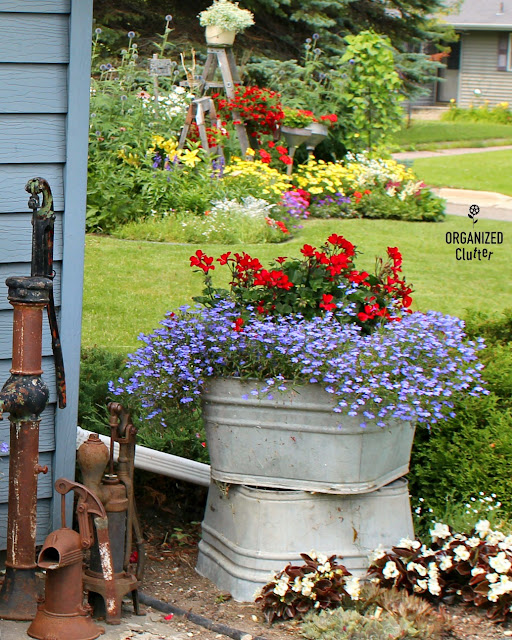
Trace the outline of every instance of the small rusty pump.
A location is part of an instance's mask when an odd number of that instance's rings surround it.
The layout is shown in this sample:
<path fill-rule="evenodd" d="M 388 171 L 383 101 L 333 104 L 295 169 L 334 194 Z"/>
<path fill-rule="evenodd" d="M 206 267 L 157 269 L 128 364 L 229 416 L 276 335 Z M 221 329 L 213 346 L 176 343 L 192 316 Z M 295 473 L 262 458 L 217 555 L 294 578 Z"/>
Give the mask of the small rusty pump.
<path fill-rule="evenodd" d="M 83 606 L 82 562 L 84 550 L 90 548 L 95 541 L 94 528 L 99 550 L 109 613 L 115 616 L 120 609 L 120 602 L 115 595 L 112 554 L 108 537 L 108 522 L 106 512 L 99 498 L 82 485 L 62 478 L 55 482 L 55 488 L 62 496 L 62 527 L 48 535 L 39 555 L 38 566 L 46 571 L 45 600 L 39 605 L 37 613 L 27 632 L 29 636 L 42 640 L 93 640 L 103 633 L 104 629 L 95 624 L 90 615 L 90 606 Z M 79 533 L 66 527 L 65 516 L 65 494 L 72 490 L 78 494 L 77 514 Z"/>
<path fill-rule="evenodd" d="M 0 592 L 0 618 L 19 620 L 32 620 L 36 612 L 38 590 L 35 557 L 36 531 L 37 475 L 49 469 L 38 464 L 39 427 L 42 413 L 48 401 L 49 391 L 42 378 L 42 317 L 45 307 L 49 316 L 58 385 L 59 407 L 66 407 L 64 368 L 53 299 L 53 234 L 55 215 L 53 209 L 53 200 L 49 184 L 43 178 L 34 178 L 27 183 L 26 190 L 30 193 L 29 206 L 33 211 L 32 254 L 31 277 L 11 277 L 6 280 L 9 301 L 14 307 L 12 365 L 11 374 L 0 392 L 0 420 L 4 411 L 10 413 L 10 449 L 6 573 Z M 39 194 L 44 198 L 39 209 Z"/>
<path fill-rule="evenodd" d="M 141 615 L 138 597 L 138 590 L 143 576 L 145 557 L 144 542 L 135 506 L 133 482 L 136 430 L 127 411 L 119 403 L 109 403 L 110 417 L 111 441 L 110 451 L 95 434 L 91 434 L 88 440 L 79 447 L 77 458 L 82 474 L 84 485 L 97 495 L 102 502 L 108 515 L 108 529 L 113 556 L 115 592 L 120 601 L 125 594 L 131 593 L 135 613 Z M 89 600 L 94 606 L 94 614 L 100 616 L 105 615 L 107 622 L 115 624 L 120 622 L 120 610 L 117 616 L 112 615 L 105 609 L 106 591 L 105 583 L 101 568 L 101 558 L 96 544 L 91 549 L 90 564 L 84 575 L 84 585 L 89 594 Z M 138 553 L 136 575 L 129 573 L 129 568 L 133 540 Z M 119 445 L 117 473 L 114 473 L 114 443 Z M 104 474 L 108 464 L 108 473 Z"/>

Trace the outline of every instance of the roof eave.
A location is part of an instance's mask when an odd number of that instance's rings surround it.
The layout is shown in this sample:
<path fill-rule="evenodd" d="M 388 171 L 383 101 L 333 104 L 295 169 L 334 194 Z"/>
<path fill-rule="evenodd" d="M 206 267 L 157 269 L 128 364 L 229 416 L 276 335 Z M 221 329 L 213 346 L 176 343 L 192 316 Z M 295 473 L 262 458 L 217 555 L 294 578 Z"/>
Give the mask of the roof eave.
<path fill-rule="evenodd" d="M 480 24 L 460 23 L 450 22 L 451 26 L 455 28 L 455 30 L 477 30 L 482 31 L 486 30 L 489 31 L 512 31 L 512 24 Z"/>

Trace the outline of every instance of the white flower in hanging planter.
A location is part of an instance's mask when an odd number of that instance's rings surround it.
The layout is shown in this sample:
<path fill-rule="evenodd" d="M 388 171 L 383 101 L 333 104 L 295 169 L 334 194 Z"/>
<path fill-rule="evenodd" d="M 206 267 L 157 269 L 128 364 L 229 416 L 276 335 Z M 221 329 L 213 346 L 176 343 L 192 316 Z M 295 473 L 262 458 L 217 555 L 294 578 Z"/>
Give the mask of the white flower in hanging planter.
<path fill-rule="evenodd" d="M 214 0 L 213 4 L 205 10 L 199 13 L 200 25 L 206 27 L 215 26 L 227 31 L 238 33 L 243 31 L 254 24 L 254 17 L 252 12 L 246 9 L 240 8 L 238 2 L 229 2 L 229 0 Z"/>

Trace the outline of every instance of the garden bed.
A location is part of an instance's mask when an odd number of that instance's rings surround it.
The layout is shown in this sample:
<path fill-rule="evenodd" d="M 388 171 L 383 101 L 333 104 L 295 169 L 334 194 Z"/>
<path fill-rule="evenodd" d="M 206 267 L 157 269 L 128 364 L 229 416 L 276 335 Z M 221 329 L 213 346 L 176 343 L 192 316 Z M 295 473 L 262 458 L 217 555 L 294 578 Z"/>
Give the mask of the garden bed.
<path fill-rule="evenodd" d="M 211 582 L 195 573 L 199 528 L 196 524 L 191 526 L 181 521 L 172 504 L 172 499 L 166 499 L 160 508 L 144 510 L 143 523 L 147 545 L 148 557 L 146 573 L 142 590 L 148 595 L 191 613 L 203 616 L 215 622 L 241 630 L 250 635 L 263 636 L 269 640 L 290 640 L 303 638 L 300 624 L 293 622 L 278 622 L 269 627 L 264 620 L 261 607 L 253 603 L 237 603 L 229 595 L 221 591 Z M 485 618 L 485 614 L 462 606 L 454 606 L 445 608 L 448 629 L 446 637 L 455 640 L 502 640 L 512 636 L 512 625 L 496 625 Z M 176 614 L 169 622 L 169 628 L 187 632 L 204 640 L 218 640 L 224 636 L 196 625 Z M 177 541 L 168 534 L 178 528 L 181 532 L 189 531 L 190 535 Z"/>

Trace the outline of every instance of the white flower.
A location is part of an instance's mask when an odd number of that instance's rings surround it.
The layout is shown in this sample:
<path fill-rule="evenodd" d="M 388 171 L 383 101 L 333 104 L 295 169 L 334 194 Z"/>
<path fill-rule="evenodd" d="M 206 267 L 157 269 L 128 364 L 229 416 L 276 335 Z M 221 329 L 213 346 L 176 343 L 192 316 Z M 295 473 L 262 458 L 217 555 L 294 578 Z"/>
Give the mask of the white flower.
<path fill-rule="evenodd" d="M 384 578 L 389 579 L 397 577 L 400 573 L 398 570 L 397 565 L 392 561 L 388 561 L 384 567 L 383 570 L 383 574 Z"/>
<path fill-rule="evenodd" d="M 317 571 L 320 573 L 328 573 L 332 568 L 330 563 L 329 562 L 325 562 L 324 564 L 318 566 L 318 567 Z"/>
<path fill-rule="evenodd" d="M 399 542 L 397 546 L 397 547 L 409 549 L 416 550 L 420 548 L 421 544 L 420 542 L 416 540 L 412 540 L 408 538 L 402 538 Z"/>
<path fill-rule="evenodd" d="M 439 574 L 439 570 L 435 562 L 431 562 L 428 566 L 428 573 L 431 578 L 437 578 Z"/>
<path fill-rule="evenodd" d="M 507 550 L 512 550 L 512 536 L 510 535 L 506 537 L 505 537 L 503 541 L 499 542 L 498 546 L 499 546 L 500 549 Z"/>
<path fill-rule="evenodd" d="M 417 581 L 416 585 L 414 585 L 414 591 L 418 591 L 425 590 L 428 588 L 428 582 L 426 579 L 422 579 Z"/>
<path fill-rule="evenodd" d="M 479 538 L 484 538 L 490 530 L 490 522 L 487 520 L 480 520 L 475 526 L 475 532 L 481 537 Z"/>
<path fill-rule="evenodd" d="M 440 568 L 442 571 L 446 571 L 449 569 L 453 566 L 453 562 L 451 556 L 445 556 L 440 563 Z"/>
<path fill-rule="evenodd" d="M 474 576 L 479 575 L 483 573 L 485 573 L 485 569 L 484 569 L 481 567 L 474 567 L 471 571 L 471 575 Z"/>
<path fill-rule="evenodd" d="M 506 575 L 502 575 L 499 582 L 496 581 L 489 586 L 488 600 L 492 602 L 496 602 L 500 596 L 512 591 L 512 582 Z"/>
<path fill-rule="evenodd" d="M 369 559 L 369 564 L 371 565 L 386 555 L 386 551 L 381 544 L 376 549 L 371 552 L 368 557 Z"/>
<path fill-rule="evenodd" d="M 422 547 L 421 556 L 424 557 L 428 557 L 436 555 L 436 552 L 433 550 L 423 545 Z"/>
<path fill-rule="evenodd" d="M 496 573 L 489 573 L 487 574 L 486 575 L 486 579 L 489 581 L 487 582 L 493 583 L 497 582 L 499 579 L 499 575 Z"/>
<path fill-rule="evenodd" d="M 500 531 L 496 531 L 490 530 L 486 537 L 486 542 L 491 545 L 495 545 L 500 543 L 501 542 L 505 539 L 505 535 L 501 532 Z"/>
<path fill-rule="evenodd" d="M 466 543 L 469 547 L 473 548 L 477 547 L 480 543 L 480 539 L 476 537 L 471 537 L 473 538 L 469 538 Z"/>
<path fill-rule="evenodd" d="M 455 547 L 454 551 L 455 557 L 458 560 L 465 561 L 469 559 L 470 555 L 470 553 L 467 548 L 463 545 L 458 545 L 460 546 Z"/>
<path fill-rule="evenodd" d="M 447 525 L 440 523 L 435 523 L 434 528 L 430 530 L 430 534 L 433 540 L 443 539 L 448 538 L 451 534 L 449 527 Z"/>
<path fill-rule="evenodd" d="M 290 578 L 285 572 L 277 581 L 275 586 L 273 592 L 280 596 L 284 596 L 288 590 Z"/>
<path fill-rule="evenodd" d="M 407 570 L 410 571 L 415 571 L 421 576 L 426 576 L 427 574 L 427 570 L 423 565 L 413 562 L 409 562 L 407 565 Z"/>
<path fill-rule="evenodd" d="M 439 596 L 441 593 L 441 588 L 439 583 L 437 579 L 432 578 L 428 580 L 428 590 L 431 594 L 435 596 Z"/>
<path fill-rule="evenodd" d="M 344 587 L 346 591 L 352 600 L 358 600 L 360 593 L 360 585 L 359 578 L 355 576 L 348 576 L 345 581 Z"/>
<path fill-rule="evenodd" d="M 300 592 L 302 588 L 302 583 L 301 578 L 297 576 L 294 580 L 294 581 L 291 587 L 294 592 Z"/>
<path fill-rule="evenodd" d="M 510 561 L 507 558 L 505 552 L 502 551 L 495 556 L 489 559 L 489 565 L 498 573 L 506 574 L 510 569 L 512 565 Z"/>

